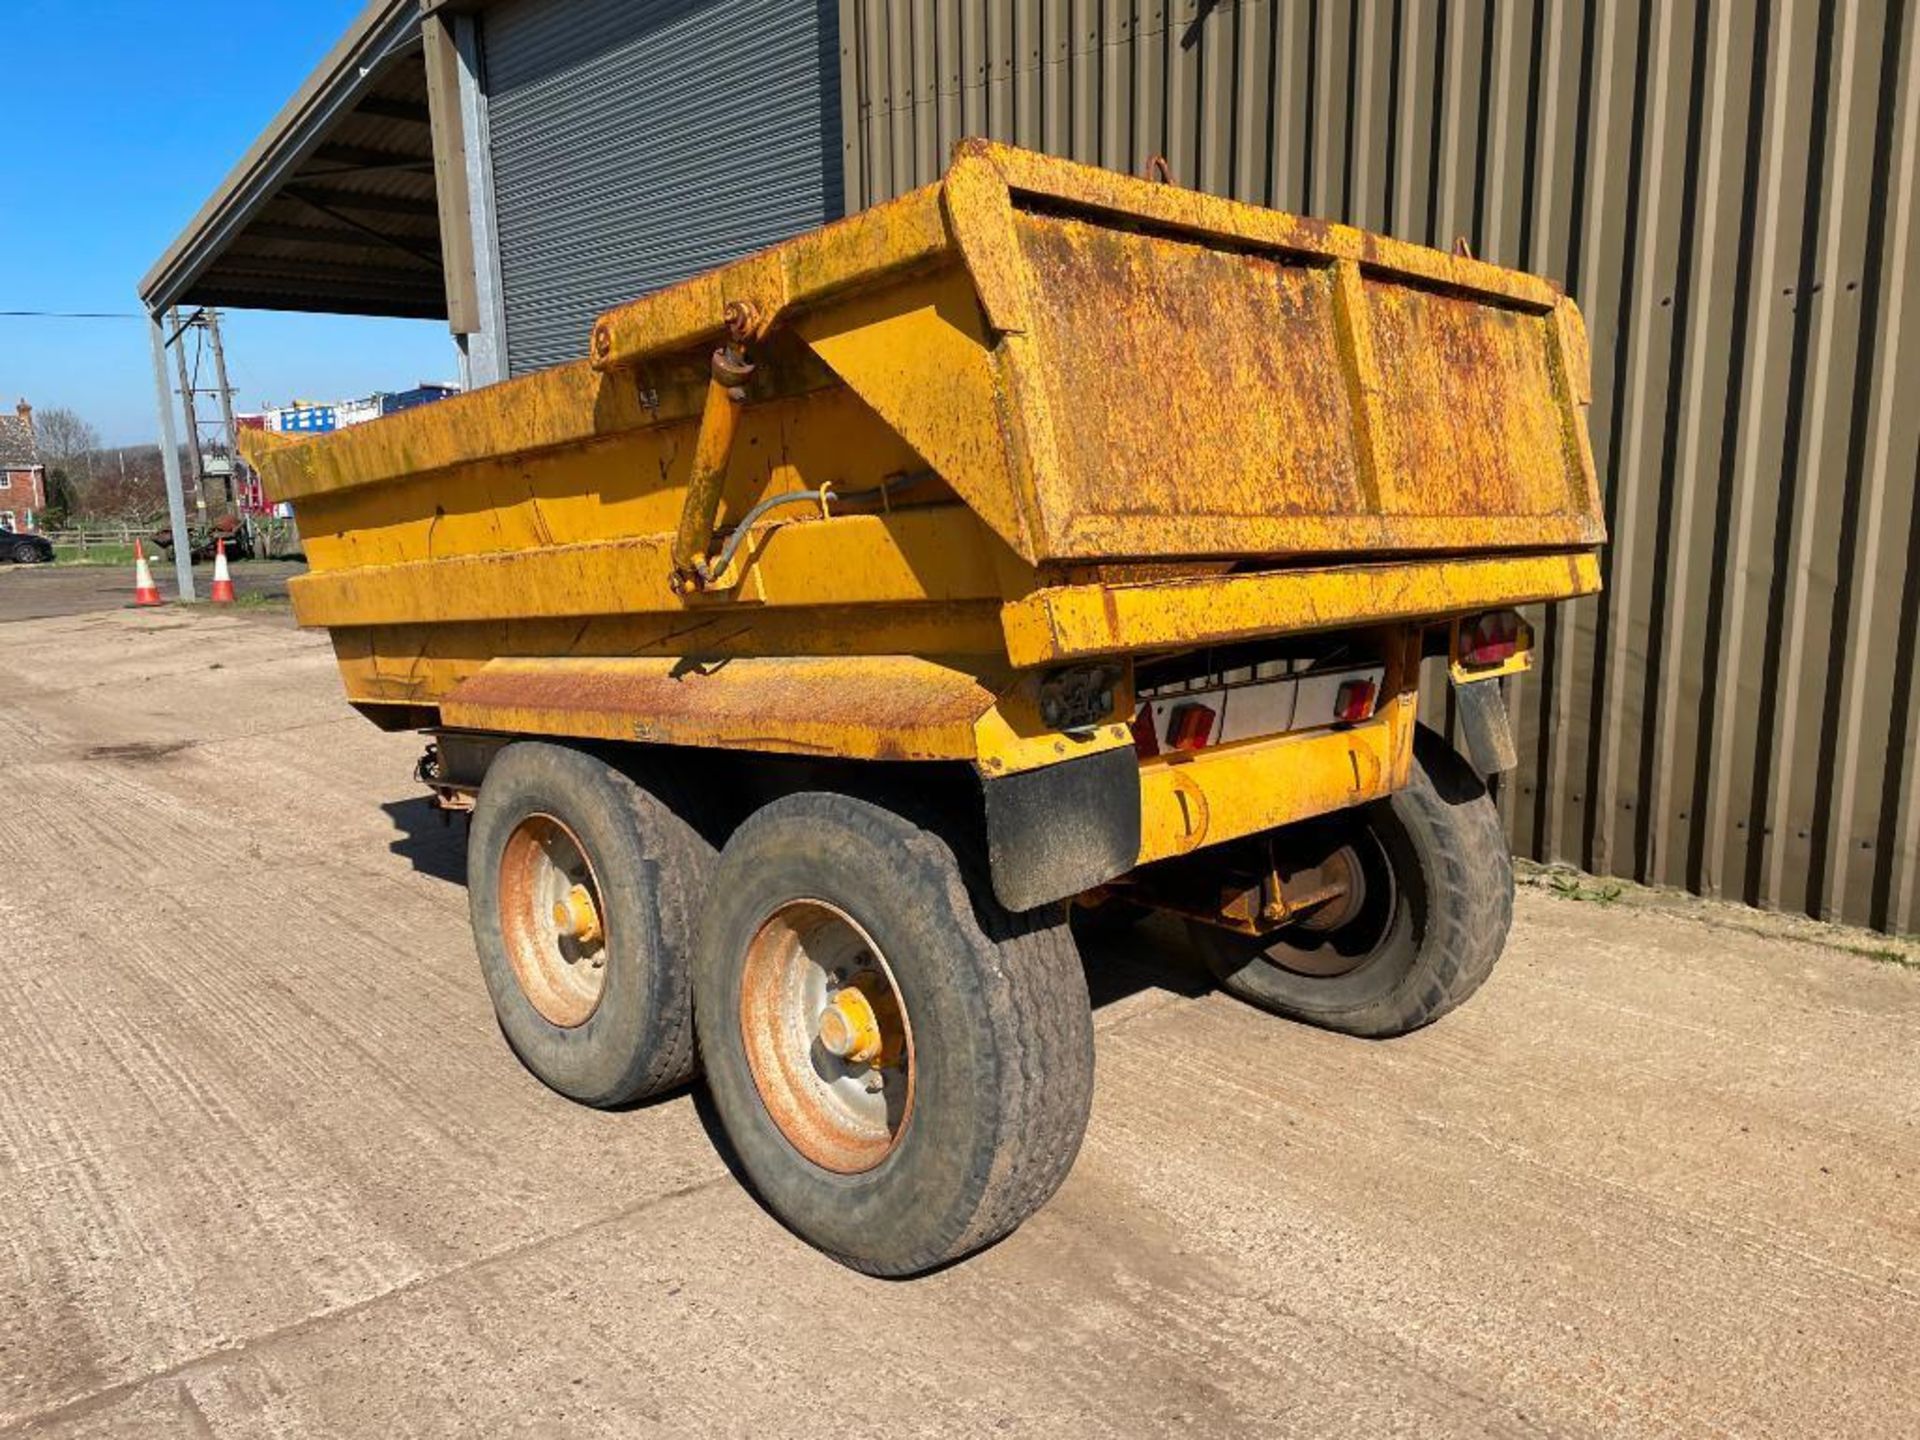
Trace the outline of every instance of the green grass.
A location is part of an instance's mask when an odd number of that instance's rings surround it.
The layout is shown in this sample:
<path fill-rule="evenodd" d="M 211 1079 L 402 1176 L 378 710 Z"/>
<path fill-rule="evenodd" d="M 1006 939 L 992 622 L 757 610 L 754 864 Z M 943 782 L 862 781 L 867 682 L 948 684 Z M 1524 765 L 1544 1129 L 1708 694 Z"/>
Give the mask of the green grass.
<path fill-rule="evenodd" d="M 131 566 L 133 562 L 133 551 L 131 545 L 103 544 L 92 544 L 87 547 L 83 557 L 79 546 L 59 545 L 55 546 L 55 561 L 60 564 L 112 565 Z"/>
<path fill-rule="evenodd" d="M 1920 957 L 1892 948 L 1884 948 L 1867 945 L 1840 944 L 1837 948 L 1873 961 L 1909 970 L 1920 971 Z"/>
<path fill-rule="evenodd" d="M 1768 912 L 1731 902 L 1711 900 L 1662 887 L 1645 887 L 1595 877 L 1562 864 L 1544 865 L 1515 856 L 1516 882 L 1557 898 L 1603 906 L 1619 905 L 1696 920 L 1713 926 L 1791 943 L 1810 945 L 1920 974 L 1920 935 L 1875 935 L 1854 927 L 1831 924 L 1794 913 Z"/>
<path fill-rule="evenodd" d="M 1608 882 L 1588 883 L 1586 877 L 1578 873 L 1562 871 L 1550 871 L 1546 875 L 1547 888 L 1559 898 L 1602 905 L 1609 905 L 1619 900 L 1624 892 L 1621 885 Z"/>
<path fill-rule="evenodd" d="M 233 610 L 285 610 L 290 608 L 290 597 L 284 592 L 257 592 L 245 591 L 238 593 L 231 605 L 213 603 L 204 584 L 195 599 L 189 602 L 173 601 L 169 603 L 212 614 Z"/>

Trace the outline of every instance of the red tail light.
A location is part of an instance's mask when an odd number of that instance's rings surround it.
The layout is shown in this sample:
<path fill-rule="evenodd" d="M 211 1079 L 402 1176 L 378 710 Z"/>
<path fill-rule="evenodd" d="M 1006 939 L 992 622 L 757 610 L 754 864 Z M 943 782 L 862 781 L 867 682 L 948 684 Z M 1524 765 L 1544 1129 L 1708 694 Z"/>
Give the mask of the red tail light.
<path fill-rule="evenodd" d="M 1151 702 L 1142 702 L 1130 727 L 1137 755 L 1143 759 L 1153 758 L 1160 752 L 1153 719 Z"/>
<path fill-rule="evenodd" d="M 1490 666 L 1500 664 L 1514 657 L 1520 650 L 1524 623 L 1515 611 L 1507 610 L 1485 614 L 1466 624 L 1462 629 L 1460 656 L 1462 663 L 1475 666 Z"/>
<path fill-rule="evenodd" d="M 1212 738 L 1216 716 L 1213 708 L 1197 703 L 1186 703 L 1176 707 L 1170 717 L 1168 727 L 1168 746 L 1174 750 L 1191 751 L 1204 748 Z"/>
<path fill-rule="evenodd" d="M 1335 710 L 1337 717 L 1342 722 L 1357 722 L 1369 718 L 1373 713 L 1377 696 L 1377 686 L 1372 679 L 1355 679 L 1343 683 L 1337 693 Z"/>

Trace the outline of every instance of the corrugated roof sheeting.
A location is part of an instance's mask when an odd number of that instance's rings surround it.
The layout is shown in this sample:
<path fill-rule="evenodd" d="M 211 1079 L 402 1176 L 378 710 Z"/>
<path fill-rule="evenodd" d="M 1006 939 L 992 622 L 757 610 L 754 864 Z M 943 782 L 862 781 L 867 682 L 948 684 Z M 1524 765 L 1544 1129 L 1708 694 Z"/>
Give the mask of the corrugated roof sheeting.
<path fill-rule="evenodd" d="M 144 278 L 139 292 L 150 308 L 206 304 L 275 309 L 440 317 L 446 314 L 417 0 L 372 0 Z"/>
<path fill-rule="evenodd" d="M 352 109 L 335 119 L 313 152 L 286 176 L 188 289 L 182 302 L 283 309 L 305 309 L 442 318 L 446 311 L 423 63 L 416 49 L 390 62 Z"/>
<path fill-rule="evenodd" d="M 1502 793 L 1516 849 L 1534 857 L 1897 931 L 1920 932 L 1920 509 L 1920 227 L 1914 214 L 1920 149 L 1920 60 L 1906 0 L 1523 0 L 1173 0 L 842 0 L 848 205 L 856 208 L 936 178 L 955 139 L 978 133 L 1134 172 L 1162 153 L 1181 183 L 1444 246 L 1464 234 L 1478 256 L 1559 277 L 1585 308 L 1594 340 L 1593 440 L 1609 503 L 1608 593 L 1545 617 L 1541 668 L 1509 693 L 1526 761 Z"/>

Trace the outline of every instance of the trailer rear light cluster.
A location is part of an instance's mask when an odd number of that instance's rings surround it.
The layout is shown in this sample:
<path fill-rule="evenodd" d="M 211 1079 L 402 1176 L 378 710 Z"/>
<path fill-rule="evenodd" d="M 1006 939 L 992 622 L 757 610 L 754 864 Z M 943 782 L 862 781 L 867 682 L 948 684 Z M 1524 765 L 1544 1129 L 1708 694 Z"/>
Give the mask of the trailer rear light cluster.
<path fill-rule="evenodd" d="M 1214 738 L 1217 715 L 1213 707 L 1195 702 L 1186 702 L 1175 707 L 1164 723 L 1164 747 L 1151 702 L 1142 702 L 1131 727 L 1136 753 L 1142 758 L 1152 758 L 1166 751 L 1195 751 L 1205 748 Z"/>
<path fill-rule="evenodd" d="M 1167 740 L 1169 749 L 1184 751 L 1195 751 L 1205 747 L 1212 742 L 1217 715 L 1213 707 L 1195 702 L 1187 702 L 1176 707 L 1169 720 Z"/>
<path fill-rule="evenodd" d="M 1513 609 L 1486 613 L 1462 625 L 1459 660 L 1466 665 L 1481 667 L 1501 664 L 1513 658 L 1522 648 L 1526 624 Z"/>
<path fill-rule="evenodd" d="M 1143 759 L 1226 746 L 1252 740 L 1332 726 L 1363 723 L 1377 716 L 1386 680 L 1385 666 L 1376 660 L 1356 664 L 1306 664 L 1296 667 L 1277 661 L 1278 674 L 1259 674 L 1251 668 L 1143 692 L 1130 727 L 1137 754 Z"/>
<path fill-rule="evenodd" d="M 1378 693 L 1378 687 L 1372 679 L 1362 678 L 1345 681 L 1337 693 L 1335 709 L 1338 719 L 1343 722 L 1354 723 L 1365 720 L 1373 714 Z"/>

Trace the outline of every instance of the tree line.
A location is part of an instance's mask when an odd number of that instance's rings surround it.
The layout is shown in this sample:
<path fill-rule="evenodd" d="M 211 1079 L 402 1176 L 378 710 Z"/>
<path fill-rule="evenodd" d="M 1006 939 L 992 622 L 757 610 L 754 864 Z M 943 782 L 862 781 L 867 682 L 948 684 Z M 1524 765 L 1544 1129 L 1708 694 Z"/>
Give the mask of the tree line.
<path fill-rule="evenodd" d="M 32 417 L 36 446 L 46 473 L 46 504 L 40 520 L 42 529 L 57 529 L 94 523 L 148 523 L 166 511 L 167 503 L 162 452 L 156 444 L 106 448 L 96 427 L 72 409 L 59 407 L 37 412 Z M 189 464 L 182 446 L 182 469 Z"/>

